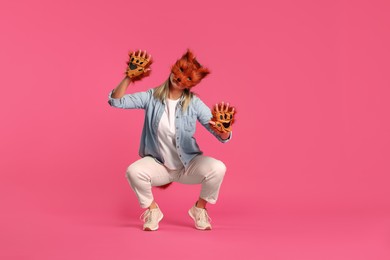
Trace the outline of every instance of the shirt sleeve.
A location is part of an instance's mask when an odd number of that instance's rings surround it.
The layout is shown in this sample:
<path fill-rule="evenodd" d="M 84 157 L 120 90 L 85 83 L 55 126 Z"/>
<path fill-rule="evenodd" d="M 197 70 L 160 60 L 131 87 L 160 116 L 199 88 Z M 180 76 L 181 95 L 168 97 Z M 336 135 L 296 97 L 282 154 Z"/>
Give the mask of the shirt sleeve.
<path fill-rule="evenodd" d="M 210 108 L 206 105 L 205 105 L 203 101 L 196 97 L 195 107 L 197 111 L 197 118 L 200 123 L 212 134 L 221 142 L 224 143 L 228 142 L 232 137 L 232 132 L 230 132 L 229 136 L 227 139 L 223 139 L 214 131 L 210 125 L 209 121 L 211 120 L 212 116 L 212 114 Z"/>
<path fill-rule="evenodd" d="M 128 109 L 145 109 L 152 95 L 152 90 L 149 90 L 145 92 L 139 92 L 131 94 L 127 94 L 120 98 L 112 98 L 112 94 L 114 90 L 111 90 L 108 96 L 108 101 L 109 105 L 117 108 Z"/>

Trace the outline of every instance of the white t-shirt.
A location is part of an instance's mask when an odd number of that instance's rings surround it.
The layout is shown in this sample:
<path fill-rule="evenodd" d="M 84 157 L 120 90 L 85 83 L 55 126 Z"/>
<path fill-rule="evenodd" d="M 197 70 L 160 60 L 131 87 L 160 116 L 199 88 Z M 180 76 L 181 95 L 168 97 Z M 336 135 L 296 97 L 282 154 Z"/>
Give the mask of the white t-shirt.
<path fill-rule="evenodd" d="M 175 135 L 176 131 L 175 126 L 175 118 L 176 106 L 179 100 L 179 99 L 176 100 L 166 99 L 165 111 L 162 115 L 158 128 L 158 141 L 161 154 L 164 160 L 164 165 L 168 168 L 174 170 L 179 169 L 183 167 L 183 165 L 178 155 L 176 148 L 176 142 Z"/>

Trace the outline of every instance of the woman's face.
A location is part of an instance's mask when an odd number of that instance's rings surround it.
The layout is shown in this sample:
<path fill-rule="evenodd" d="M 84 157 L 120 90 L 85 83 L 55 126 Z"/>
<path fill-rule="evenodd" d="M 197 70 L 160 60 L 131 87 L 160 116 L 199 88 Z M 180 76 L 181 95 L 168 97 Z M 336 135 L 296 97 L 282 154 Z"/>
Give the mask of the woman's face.
<path fill-rule="evenodd" d="M 170 82 L 172 87 L 177 90 L 182 90 L 186 89 L 186 86 L 184 86 L 179 82 L 176 80 L 173 73 L 171 73 L 170 76 Z"/>

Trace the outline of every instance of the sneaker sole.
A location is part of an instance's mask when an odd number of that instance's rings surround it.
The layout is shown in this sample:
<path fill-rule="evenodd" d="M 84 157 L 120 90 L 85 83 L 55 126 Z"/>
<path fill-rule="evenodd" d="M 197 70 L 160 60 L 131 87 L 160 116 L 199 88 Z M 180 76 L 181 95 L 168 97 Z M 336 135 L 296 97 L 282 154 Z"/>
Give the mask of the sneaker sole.
<path fill-rule="evenodd" d="M 211 226 L 209 226 L 205 228 L 204 228 L 197 226 L 195 217 L 192 215 L 191 208 L 188 212 L 189 216 L 192 218 L 195 223 L 195 225 L 196 229 L 201 230 L 210 230 L 212 229 Z"/>
<path fill-rule="evenodd" d="M 159 225 L 157 224 L 156 228 L 153 229 L 148 227 L 144 227 L 143 230 L 146 231 L 155 231 L 159 229 Z M 164 215 L 162 213 L 162 215 L 158 221 L 159 222 L 162 220 Z"/>

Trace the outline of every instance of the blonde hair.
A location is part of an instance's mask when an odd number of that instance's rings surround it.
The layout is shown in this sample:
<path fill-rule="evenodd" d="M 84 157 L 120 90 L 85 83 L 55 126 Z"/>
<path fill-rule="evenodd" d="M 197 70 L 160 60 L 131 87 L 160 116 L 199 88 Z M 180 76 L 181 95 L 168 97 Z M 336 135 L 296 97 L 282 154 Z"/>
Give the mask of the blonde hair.
<path fill-rule="evenodd" d="M 162 102 L 164 102 L 167 97 L 168 97 L 169 91 L 169 79 L 168 79 L 161 85 L 155 88 L 154 91 L 153 95 L 154 97 Z M 189 90 L 190 89 L 185 89 L 183 93 L 184 99 L 182 107 L 182 111 L 186 111 L 194 94 L 194 93 Z"/>

